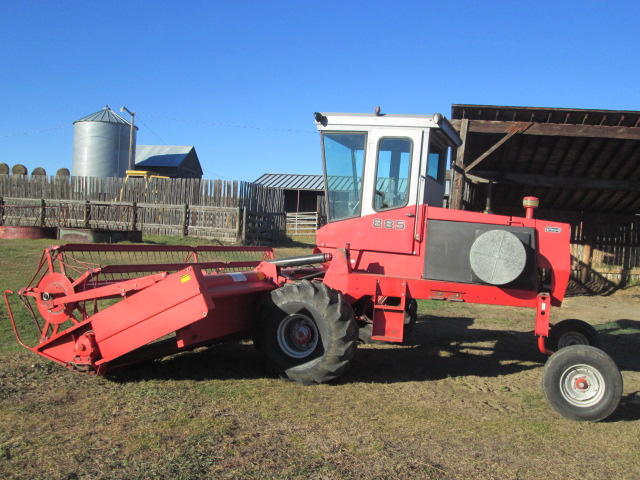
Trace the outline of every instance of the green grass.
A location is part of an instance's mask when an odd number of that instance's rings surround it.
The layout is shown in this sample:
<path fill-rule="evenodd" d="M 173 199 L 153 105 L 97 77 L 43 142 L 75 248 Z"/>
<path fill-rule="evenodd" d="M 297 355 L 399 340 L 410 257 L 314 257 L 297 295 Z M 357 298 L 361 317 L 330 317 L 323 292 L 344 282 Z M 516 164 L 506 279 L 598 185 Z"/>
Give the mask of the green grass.
<path fill-rule="evenodd" d="M 628 401 L 611 421 L 598 424 L 579 424 L 561 419 L 547 407 L 539 386 L 543 360 L 534 348 L 532 311 L 432 301 L 419 301 L 419 319 L 414 337 L 404 345 L 361 346 L 350 371 L 336 383 L 307 387 L 268 376 L 251 342 L 231 343 L 184 353 L 142 365 L 128 367 L 101 378 L 73 373 L 16 345 L 4 306 L 0 310 L 0 479 L 208 479 L 489 479 L 494 478 L 635 479 L 640 476 L 638 440 L 640 423 L 637 407 Z M 0 242 L 1 287 L 15 289 L 27 285 L 48 241 L 4 241 Z M 598 327 L 609 340 L 638 348 L 637 331 L 630 322 L 612 322 Z M 279 257 L 311 253 L 306 238 L 291 240 L 275 250 Z M 640 388 L 639 364 L 629 357 L 625 372 L 626 396 Z M 192 239 L 152 238 L 153 242 L 198 244 L 204 242 Z"/>

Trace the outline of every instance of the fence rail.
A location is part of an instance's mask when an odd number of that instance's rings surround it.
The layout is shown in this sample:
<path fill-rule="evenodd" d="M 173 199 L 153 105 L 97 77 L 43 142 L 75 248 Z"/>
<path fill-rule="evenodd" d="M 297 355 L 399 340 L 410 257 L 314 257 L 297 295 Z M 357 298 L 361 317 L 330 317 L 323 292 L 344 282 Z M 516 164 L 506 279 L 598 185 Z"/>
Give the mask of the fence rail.
<path fill-rule="evenodd" d="M 99 229 L 124 231 L 129 230 L 151 234 L 177 236 L 192 236 L 253 244 L 271 243 L 284 232 L 284 227 L 278 218 L 284 215 L 251 212 L 243 207 L 211 207 L 188 205 L 160 205 L 117 202 L 99 202 L 64 200 L 44 200 L 14 199 L 5 197 L 0 199 L 0 226 L 26 226 Z"/>
<path fill-rule="evenodd" d="M 287 235 L 315 235 L 318 227 L 319 217 L 318 212 L 300 212 L 296 213 L 286 213 L 286 229 Z"/>

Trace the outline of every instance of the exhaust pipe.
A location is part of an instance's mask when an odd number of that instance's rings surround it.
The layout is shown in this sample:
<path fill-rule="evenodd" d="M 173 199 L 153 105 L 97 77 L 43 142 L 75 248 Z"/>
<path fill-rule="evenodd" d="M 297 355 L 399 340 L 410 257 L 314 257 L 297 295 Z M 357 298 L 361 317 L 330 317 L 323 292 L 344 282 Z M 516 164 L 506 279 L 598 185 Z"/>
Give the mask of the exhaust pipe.
<path fill-rule="evenodd" d="M 271 260 L 267 262 L 281 267 L 291 267 L 309 265 L 323 263 L 330 261 L 333 256 L 329 253 L 319 253 L 315 254 L 300 256 L 290 257 L 281 259 Z"/>

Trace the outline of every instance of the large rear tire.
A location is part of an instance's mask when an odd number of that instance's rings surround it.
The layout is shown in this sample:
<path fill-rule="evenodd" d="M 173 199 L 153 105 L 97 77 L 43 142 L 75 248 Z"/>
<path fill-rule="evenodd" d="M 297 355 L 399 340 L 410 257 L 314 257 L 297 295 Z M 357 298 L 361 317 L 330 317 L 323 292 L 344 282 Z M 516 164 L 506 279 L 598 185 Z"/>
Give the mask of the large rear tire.
<path fill-rule="evenodd" d="M 352 308 L 342 297 L 340 293 L 319 282 L 301 281 L 286 285 L 271 292 L 270 298 L 263 306 L 263 314 L 256 344 L 267 360 L 269 370 L 281 376 L 303 384 L 323 383 L 337 378 L 347 370 L 356 351 L 357 329 Z"/>
<path fill-rule="evenodd" d="M 613 360 L 603 351 L 595 347 L 584 345 L 572 345 L 561 349 L 551 356 L 545 365 L 543 373 L 542 388 L 547 401 L 554 410 L 562 416 L 570 420 L 596 422 L 606 418 L 615 411 L 621 399 L 623 384 L 622 376 Z"/>

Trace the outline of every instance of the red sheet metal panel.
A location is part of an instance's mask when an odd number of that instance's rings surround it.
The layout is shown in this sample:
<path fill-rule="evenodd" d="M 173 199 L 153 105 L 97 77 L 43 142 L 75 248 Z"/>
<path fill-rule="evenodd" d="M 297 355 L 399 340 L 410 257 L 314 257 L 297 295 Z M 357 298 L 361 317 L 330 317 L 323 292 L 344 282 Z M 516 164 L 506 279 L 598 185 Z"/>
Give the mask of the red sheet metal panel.
<path fill-rule="evenodd" d="M 107 362 L 171 333 L 193 322 L 205 317 L 213 306 L 213 302 L 202 292 L 202 274 L 199 269 L 189 267 L 148 288 L 141 291 L 93 316 L 91 322 L 102 358 L 98 363 Z"/>

